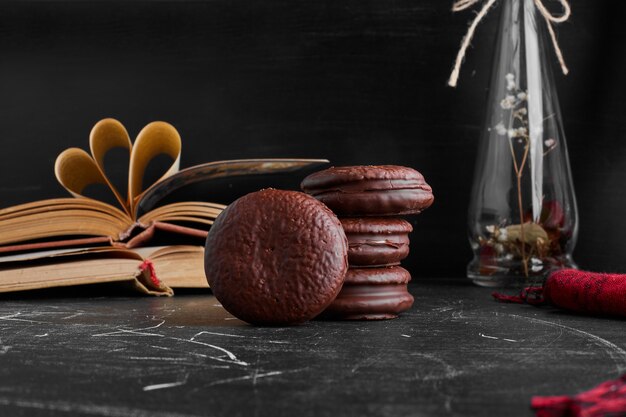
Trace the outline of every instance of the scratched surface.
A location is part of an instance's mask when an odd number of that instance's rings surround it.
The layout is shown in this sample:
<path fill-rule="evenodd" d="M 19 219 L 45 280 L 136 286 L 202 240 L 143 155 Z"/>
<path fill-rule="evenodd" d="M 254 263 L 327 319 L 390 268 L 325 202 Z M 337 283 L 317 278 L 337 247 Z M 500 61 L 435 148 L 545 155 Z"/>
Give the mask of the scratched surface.
<path fill-rule="evenodd" d="M 0 416 L 39 415 L 136 416 L 244 416 L 257 415 L 286 416 L 402 416 L 496 416 L 530 416 L 529 400 L 532 395 L 574 393 L 626 372 L 626 337 L 624 321 L 571 315 L 549 309 L 499 304 L 490 300 L 489 291 L 464 284 L 461 280 L 420 280 L 410 287 L 417 300 L 413 309 L 398 320 L 378 322 L 312 322 L 292 328 L 265 328 L 248 326 L 227 314 L 209 294 L 183 294 L 173 298 L 20 296 L 0 299 Z"/>

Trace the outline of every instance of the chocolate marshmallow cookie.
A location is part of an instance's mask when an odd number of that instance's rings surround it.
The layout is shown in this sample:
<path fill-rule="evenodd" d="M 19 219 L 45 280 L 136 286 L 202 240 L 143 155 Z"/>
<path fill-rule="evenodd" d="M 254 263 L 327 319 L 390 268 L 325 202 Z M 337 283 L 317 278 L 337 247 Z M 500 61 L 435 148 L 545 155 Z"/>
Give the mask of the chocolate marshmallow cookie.
<path fill-rule="evenodd" d="M 375 320 L 396 318 L 398 314 L 407 310 L 412 306 L 414 298 L 407 290 L 407 285 L 411 278 L 407 270 L 398 266 L 383 268 L 350 268 L 346 276 L 342 291 L 320 317 L 324 319 L 359 320 Z"/>
<path fill-rule="evenodd" d="M 430 206 L 434 199 L 431 188 L 425 181 L 423 176 L 416 170 L 406 167 L 390 165 L 381 166 L 357 166 L 335 167 L 314 173 L 305 178 L 301 184 L 301 189 L 324 203 L 339 216 L 385 216 L 411 214 L 417 214 Z"/>
<path fill-rule="evenodd" d="M 299 324 L 316 316 L 333 301 L 341 289 L 347 268 L 347 240 L 339 221 L 329 209 L 311 196 L 298 192 L 267 189 L 244 196 L 230 205 L 218 216 L 207 237 L 205 252 L 205 270 L 208 282 L 215 296 L 227 311 L 246 322 L 267 325 Z"/>
<path fill-rule="evenodd" d="M 341 222 L 348 239 L 348 259 L 350 267 L 397 265 L 400 261 L 409 255 L 409 234 L 412 230 L 411 224 L 405 220 L 396 218 L 370 218 L 342 218 Z"/>

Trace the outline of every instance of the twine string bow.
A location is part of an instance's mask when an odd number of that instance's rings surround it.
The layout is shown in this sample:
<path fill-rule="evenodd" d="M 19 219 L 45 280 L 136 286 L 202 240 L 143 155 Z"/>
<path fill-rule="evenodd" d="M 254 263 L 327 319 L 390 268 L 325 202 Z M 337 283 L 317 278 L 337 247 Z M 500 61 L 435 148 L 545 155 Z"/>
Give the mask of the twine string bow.
<path fill-rule="evenodd" d="M 568 20 L 571 14 L 571 9 L 567 0 L 558 0 L 563 8 L 563 12 L 560 16 L 556 16 L 549 12 L 541 0 L 533 0 L 535 5 L 544 18 L 558 59 L 563 73 L 567 75 L 569 71 L 566 65 L 553 28 L 553 23 L 560 23 Z M 470 25 L 458 52 L 452 72 L 448 81 L 448 84 L 453 87 L 457 85 L 460 69 L 467 50 L 473 37 L 476 28 L 497 0 L 487 0 L 478 13 Z M 456 0 L 452 7 L 452 12 L 459 12 L 467 9 L 484 0 Z"/>

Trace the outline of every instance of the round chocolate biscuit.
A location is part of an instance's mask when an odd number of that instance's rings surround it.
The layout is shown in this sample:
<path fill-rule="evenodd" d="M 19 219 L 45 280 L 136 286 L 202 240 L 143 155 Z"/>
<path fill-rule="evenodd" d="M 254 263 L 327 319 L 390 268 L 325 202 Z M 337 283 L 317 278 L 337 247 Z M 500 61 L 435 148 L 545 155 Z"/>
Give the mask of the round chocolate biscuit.
<path fill-rule="evenodd" d="M 340 216 L 385 216 L 411 214 L 417 214 L 430 206 L 434 200 L 431 187 L 426 183 L 422 174 L 411 168 L 392 165 L 382 165 L 380 166 L 356 166 L 334 167 L 314 173 L 306 177 L 301 184 L 302 190 L 320 200 Z"/>
<path fill-rule="evenodd" d="M 346 320 L 378 320 L 395 318 L 401 313 L 408 310 L 413 304 L 414 299 L 407 289 L 407 285 L 411 278 L 407 269 L 397 266 L 382 268 L 349 268 L 342 290 L 337 297 L 322 314 L 319 318 Z"/>
<path fill-rule="evenodd" d="M 211 228 L 207 237 L 205 252 L 205 270 L 208 282 L 215 296 L 227 311 L 248 323 L 266 325 L 298 324 L 315 317 L 333 301 L 341 289 L 347 268 L 347 240 L 337 217 L 324 205 L 310 196 L 299 192 L 268 189 L 246 195 L 232 203 L 220 214 Z"/>
<path fill-rule="evenodd" d="M 351 266 L 368 267 L 379 266 L 396 265 L 409 254 L 409 234 L 412 230 L 411 224 L 404 219 L 392 218 L 369 218 L 342 218 L 341 222 L 348 240 L 348 261 Z"/>

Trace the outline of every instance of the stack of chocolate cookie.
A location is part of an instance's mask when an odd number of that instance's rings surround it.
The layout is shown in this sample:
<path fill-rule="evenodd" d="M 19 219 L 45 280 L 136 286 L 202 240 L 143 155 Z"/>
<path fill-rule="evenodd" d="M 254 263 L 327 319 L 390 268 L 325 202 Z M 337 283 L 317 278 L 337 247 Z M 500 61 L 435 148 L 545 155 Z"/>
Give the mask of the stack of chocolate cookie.
<path fill-rule="evenodd" d="M 410 167 L 388 166 L 363 166 L 335 167 L 315 173 L 305 178 L 301 185 L 303 190 L 325 204 L 339 216 L 348 240 L 348 258 L 349 266 L 342 289 L 336 299 L 324 312 L 324 316 L 350 320 L 367 319 L 371 320 L 395 318 L 398 314 L 412 307 L 413 298 L 407 290 L 407 285 L 411 278 L 409 272 L 400 266 L 400 262 L 409 254 L 409 234 L 412 230 L 411 224 L 398 216 L 417 214 L 430 206 L 434 199 L 431 188 L 420 173 Z"/>

